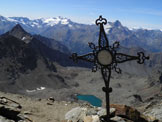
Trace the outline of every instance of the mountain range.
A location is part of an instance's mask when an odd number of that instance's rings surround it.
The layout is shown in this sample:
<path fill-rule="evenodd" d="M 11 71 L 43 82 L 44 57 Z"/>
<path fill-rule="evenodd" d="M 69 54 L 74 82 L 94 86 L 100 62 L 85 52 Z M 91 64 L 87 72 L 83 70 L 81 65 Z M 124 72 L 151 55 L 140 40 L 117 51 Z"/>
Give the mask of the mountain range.
<path fill-rule="evenodd" d="M 90 64 L 87 64 L 80 62 L 77 64 L 73 63 L 69 58 L 72 51 L 80 51 L 80 53 L 87 52 L 89 47 L 85 47 L 88 40 L 78 41 L 75 34 L 83 34 L 81 38 L 89 38 L 89 34 L 94 38 L 98 39 L 98 28 L 94 25 L 81 25 L 80 23 L 82 29 L 78 31 L 69 31 L 72 35 L 68 37 L 75 39 L 70 41 L 68 40 L 57 40 L 53 37 L 49 38 L 42 36 L 44 34 L 31 34 L 24 29 L 23 24 L 17 23 L 14 27 L 7 32 L 4 32 L 0 37 L 0 91 L 16 93 L 36 97 L 49 97 L 54 96 L 55 99 L 60 100 L 76 100 L 75 94 L 93 94 L 99 97 L 105 101 L 103 92 L 101 90 L 104 84 L 100 72 L 96 72 L 94 75 L 89 69 L 83 68 L 70 67 L 73 66 L 82 66 L 86 67 Z M 111 82 L 111 86 L 115 89 L 112 95 L 113 96 L 112 101 L 121 103 L 124 102 L 131 104 L 138 103 L 139 101 L 146 100 L 151 97 L 156 95 L 157 93 L 161 93 L 162 75 L 162 52 L 155 53 L 149 52 L 145 50 L 137 45 L 137 47 L 129 47 L 133 43 L 127 43 L 125 41 L 120 41 L 122 46 L 116 51 L 132 55 L 137 55 L 137 52 L 144 52 L 145 54 L 150 56 L 150 60 L 145 62 L 142 66 L 135 61 L 124 63 L 118 66 L 122 69 L 122 75 L 118 75 L 112 72 Z M 119 21 L 113 23 L 109 22 L 105 29 L 108 36 L 110 40 L 114 39 L 118 39 L 127 40 L 130 35 L 140 30 L 130 30 L 122 25 Z M 64 31 L 60 31 L 66 26 L 60 22 L 53 26 L 48 25 L 54 32 L 58 32 L 55 36 L 57 37 L 61 32 L 65 34 L 67 27 Z M 65 35 L 60 35 L 60 38 L 65 38 Z M 118 96 L 119 93 L 123 93 L 123 96 Z M 97 34 L 93 37 L 94 32 Z M 137 100 L 140 98 L 141 96 L 141 100 Z M 123 102 L 123 99 L 127 101 Z M 126 43 L 123 47 L 124 42 Z M 108 33 L 112 33 L 111 35 Z"/>
<path fill-rule="evenodd" d="M 76 52 L 82 54 L 91 51 L 87 43 L 93 41 L 96 45 L 98 37 L 99 29 L 96 25 L 91 25 L 81 24 L 73 22 L 69 19 L 61 17 L 45 19 L 41 18 L 42 19 L 33 20 L 23 17 L 8 17 L 8 18 L 1 16 L 0 19 L 1 27 L 0 31 L 6 25 L 9 29 L 16 24 L 18 24 L 12 29 L 6 33 L 12 36 L 21 40 L 27 44 L 34 41 L 30 40 L 37 40 L 43 44 L 49 49 L 47 50 L 43 50 L 44 55 L 50 57 L 50 60 L 54 61 L 63 66 L 71 66 L 76 65 L 67 58 L 71 55 L 71 52 Z M 162 32 L 159 30 L 155 30 L 137 29 L 131 30 L 124 26 L 118 20 L 114 22 L 110 22 L 105 26 L 105 30 L 107 34 L 111 44 L 115 41 L 119 41 L 121 46 L 120 51 L 128 54 L 135 55 L 139 52 L 142 51 L 150 55 L 150 61 L 145 62 L 145 67 L 138 66 L 135 61 L 132 65 L 131 61 L 128 66 L 127 64 L 121 65 L 122 69 L 127 72 L 132 72 L 136 74 L 147 74 L 152 71 L 153 68 L 161 67 L 162 61 L 162 54 L 160 53 L 162 44 Z M 56 59 L 52 58 L 57 53 L 53 54 L 53 50 L 62 54 L 58 54 Z M 89 66 L 89 64 L 86 64 L 80 61 L 79 66 Z M 132 67 L 132 69 L 129 68 L 130 64 Z M 38 47 L 39 44 L 34 47 Z M 150 69 L 148 69 L 146 73 L 146 68 Z M 37 28 L 39 30 L 37 33 Z M 35 26 L 32 24 L 35 23 Z"/>
<path fill-rule="evenodd" d="M 58 41 L 67 46 L 71 52 L 75 52 L 84 53 L 88 51 L 90 51 L 88 46 L 87 45 L 88 42 L 92 42 L 96 44 L 98 40 L 99 29 L 96 25 L 92 24 L 82 24 L 74 22 L 67 18 L 59 17 L 53 18 L 49 18 L 45 19 L 45 18 L 31 20 L 31 19 L 24 17 L 6 17 L 0 16 L 0 34 L 2 34 L 8 31 L 17 24 L 19 24 L 28 32 L 32 34 L 35 34 L 47 37 Z M 116 20 L 115 22 L 110 22 L 105 26 L 105 30 L 108 36 L 109 40 L 111 44 L 115 41 L 119 41 L 120 42 L 122 46 L 130 48 L 135 47 L 140 47 L 150 52 L 161 52 L 162 50 L 161 45 L 162 47 L 162 31 L 158 30 L 136 29 L 130 29 L 122 25 L 120 21 Z"/>

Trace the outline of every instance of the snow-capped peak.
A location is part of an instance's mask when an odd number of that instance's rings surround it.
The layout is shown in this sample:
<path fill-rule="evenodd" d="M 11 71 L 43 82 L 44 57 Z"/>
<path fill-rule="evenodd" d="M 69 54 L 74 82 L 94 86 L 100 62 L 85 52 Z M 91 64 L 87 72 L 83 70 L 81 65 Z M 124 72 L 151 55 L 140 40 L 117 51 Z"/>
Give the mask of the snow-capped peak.
<path fill-rule="evenodd" d="M 60 23 L 61 24 L 65 24 L 63 25 L 68 24 L 69 24 L 69 19 L 65 18 L 58 16 L 60 17 L 52 18 L 42 19 L 43 21 L 43 23 L 45 23 L 50 26 L 53 26 Z"/>
<path fill-rule="evenodd" d="M 9 18 L 5 17 L 4 17 L 0 15 L 0 21 L 8 21 Z"/>
<path fill-rule="evenodd" d="M 18 22 L 18 21 L 8 17 L 8 18 L 5 19 L 8 21 L 14 22 Z"/>
<path fill-rule="evenodd" d="M 47 18 L 35 19 L 30 19 L 26 17 L 6 17 L 0 16 L 0 21 L 11 22 L 16 24 L 20 24 L 26 26 L 38 28 L 42 28 L 48 26 L 54 26 L 58 24 L 67 25 L 71 26 L 70 23 L 71 25 L 71 20 L 60 16 L 51 18 Z"/>

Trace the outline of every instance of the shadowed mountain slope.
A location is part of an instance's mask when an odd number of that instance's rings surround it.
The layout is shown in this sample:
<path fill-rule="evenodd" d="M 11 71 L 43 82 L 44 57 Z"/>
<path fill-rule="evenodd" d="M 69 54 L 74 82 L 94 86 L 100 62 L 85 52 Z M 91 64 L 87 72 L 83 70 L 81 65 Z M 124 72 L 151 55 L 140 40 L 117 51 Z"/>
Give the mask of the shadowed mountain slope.
<path fill-rule="evenodd" d="M 57 65 L 63 65 L 58 67 L 63 68 L 62 66 L 74 66 L 75 64 L 69 59 L 69 55 L 65 54 L 63 50 L 59 51 L 59 48 L 57 47 L 56 46 L 57 50 L 55 50 L 49 47 L 41 41 L 38 39 L 41 38 L 43 41 L 43 37 L 41 37 L 36 38 L 32 36 L 28 33 L 24 31 L 24 30 L 20 25 L 16 25 L 12 30 L 0 36 L 0 77 L 0 90 L 7 92 L 22 93 L 27 91 L 24 91 L 28 89 L 30 90 L 42 87 L 45 87 L 55 89 L 63 88 L 68 86 L 63 77 L 65 77 L 59 73 L 57 73 L 58 69 L 57 70 Z M 60 49 L 64 49 L 64 47 L 62 44 Z M 59 45 L 59 42 L 55 44 Z M 47 38 L 44 39 L 48 40 Z M 66 46 L 65 49 L 67 49 Z"/>

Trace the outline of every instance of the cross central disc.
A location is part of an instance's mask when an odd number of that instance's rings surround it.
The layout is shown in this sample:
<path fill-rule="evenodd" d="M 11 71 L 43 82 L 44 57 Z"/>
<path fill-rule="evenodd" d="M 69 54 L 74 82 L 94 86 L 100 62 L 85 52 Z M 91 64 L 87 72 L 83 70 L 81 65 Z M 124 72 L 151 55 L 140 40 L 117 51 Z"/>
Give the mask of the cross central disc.
<path fill-rule="evenodd" d="M 107 50 L 101 50 L 100 52 L 99 50 L 97 57 L 99 65 L 100 64 L 106 66 L 112 63 L 112 57 L 111 53 Z"/>

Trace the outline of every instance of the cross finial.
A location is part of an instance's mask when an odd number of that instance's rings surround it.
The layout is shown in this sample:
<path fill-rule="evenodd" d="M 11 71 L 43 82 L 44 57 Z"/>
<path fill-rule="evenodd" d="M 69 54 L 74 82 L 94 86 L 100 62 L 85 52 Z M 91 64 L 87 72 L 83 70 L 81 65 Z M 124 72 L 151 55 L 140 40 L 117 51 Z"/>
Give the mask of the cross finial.
<path fill-rule="evenodd" d="M 104 17 L 103 19 L 101 14 L 98 19 L 96 21 L 96 25 L 102 24 L 106 25 L 107 23 L 107 21 Z"/>

